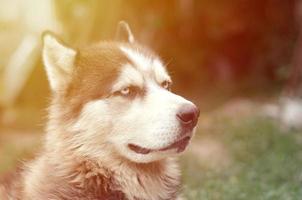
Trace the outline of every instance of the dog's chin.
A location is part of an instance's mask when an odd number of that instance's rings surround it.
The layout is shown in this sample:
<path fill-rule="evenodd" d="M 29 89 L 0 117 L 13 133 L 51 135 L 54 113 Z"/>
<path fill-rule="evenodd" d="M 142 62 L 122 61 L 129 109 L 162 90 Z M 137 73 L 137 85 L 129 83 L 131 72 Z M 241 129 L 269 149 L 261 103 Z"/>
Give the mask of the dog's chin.
<path fill-rule="evenodd" d="M 133 144 L 132 143 L 128 144 L 128 148 L 133 152 L 137 154 L 144 155 L 148 155 L 154 153 L 162 153 L 167 152 L 176 153 L 180 153 L 184 151 L 188 145 L 191 138 L 191 136 L 186 136 L 176 141 L 171 144 L 164 147 L 163 148 L 153 149 L 146 148 L 139 145 Z"/>
<path fill-rule="evenodd" d="M 185 151 L 189 144 L 192 137 L 193 137 L 195 132 L 195 127 L 193 130 L 187 131 L 182 133 L 183 136 L 171 142 L 165 146 L 154 148 L 147 147 L 142 144 L 133 142 L 121 144 L 117 145 L 118 150 L 121 155 L 129 160 L 133 162 L 140 163 L 148 163 L 161 160 L 172 156 L 176 156 Z"/>
<path fill-rule="evenodd" d="M 164 147 L 155 149 L 151 149 L 135 144 L 131 143 L 123 145 L 123 148 L 119 148 L 119 152 L 123 157 L 128 159 L 129 161 L 137 163 L 149 163 L 161 160 L 172 156 L 176 156 L 185 150 L 189 143 L 190 142 L 191 136 L 186 136 Z"/>

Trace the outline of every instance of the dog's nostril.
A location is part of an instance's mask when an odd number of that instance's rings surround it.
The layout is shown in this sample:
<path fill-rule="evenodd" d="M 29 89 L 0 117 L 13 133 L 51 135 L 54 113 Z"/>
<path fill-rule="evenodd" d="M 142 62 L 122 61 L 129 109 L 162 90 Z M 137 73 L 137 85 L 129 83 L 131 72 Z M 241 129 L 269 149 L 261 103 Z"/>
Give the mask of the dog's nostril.
<path fill-rule="evenodd" d="M 200 112 L 198 108 L 194 105 L 191 105 L 190 104 L 182 106 L 178 113 L 177 112 L 177 117 L 179 121 L 180 121 L 182 125 L 194 127 L 196 125 L 198 117 Z"/>

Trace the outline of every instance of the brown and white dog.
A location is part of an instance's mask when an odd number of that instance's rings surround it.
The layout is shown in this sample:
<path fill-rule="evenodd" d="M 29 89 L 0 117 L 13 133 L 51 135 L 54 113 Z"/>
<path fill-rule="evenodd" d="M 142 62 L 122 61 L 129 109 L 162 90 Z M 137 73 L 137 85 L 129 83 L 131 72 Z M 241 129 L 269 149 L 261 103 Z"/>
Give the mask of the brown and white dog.
<path fill-rule="evenodd" d="M 157 200 L 172 200 L 181 199 L 179 194 L 180 184 L 180 173 L 174 157 L 184 151 L 191 138 L 198 120 L 199 110 L 194 104 L 170 91 L 171 79 L 159 57 L 150 50 L 136 43 L 128 25 L 124 22 L 120 22 L 120 33 L 127 36 L 128 42 L 102 42 L 77 50 L 68 47 L 60 42 L 53 34 L 44 34 L 43 60 L 53 94 L 49 112 L 49 119 L 43 152 L 20 173 L 19 180 L 9 185 L 0 187 L 0 199 L 41 200 Z"/>

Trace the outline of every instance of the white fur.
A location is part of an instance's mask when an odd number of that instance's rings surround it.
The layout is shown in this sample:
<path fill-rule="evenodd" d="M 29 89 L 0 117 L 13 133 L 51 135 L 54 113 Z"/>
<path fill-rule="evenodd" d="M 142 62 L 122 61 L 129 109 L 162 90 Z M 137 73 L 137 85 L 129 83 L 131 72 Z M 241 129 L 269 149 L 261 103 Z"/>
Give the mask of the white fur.
<path fill-rule="evenodd" d="M 144 80 L 142 74 L 138 71 L 132 66 L 129 64 L 127 64 L 123 67 L 118 79 L 112 87 L 112 92 L 117 91 L 122 89 L 125 87 L 132 85 L 134 85 L 140 88 L 143 88 L 144 84 Z"/>
<path fill-rule="evenodd" d="M 125 35 L 126 33 L 127 39 L 127 41 L 130 43 L 134 43 L 135 40 L 131 30 L 127 22 L 123 21 L 120 21 L 118 25 L 118 33 L 119 33 L 118 35 L 119 37 L 122 31 Z"/>
<path fill-rule="evenodd" d="M 151 67 L 152 63 L 152 59 L 145 56 L 145 55 L 134 49 L 131 49 L 124 46 L 120 46 L 121 50 L 127 55 L 130 60 L 132 60 L 141 71 L 148 71 Z"/>
<path fill-rule="evenodd" d="M 50 84 L 52 90 L 56 91 L 60 89 L 60 87 L 64 87 L 64 83 L 65 85 L 70 79 L 70 77 L 73 67 L 74 60 L 76 55 L 76 51 L 67 47 L 64 46 L 60 43 L 52 36 L 48 34 L 43 37 L 44 42 L 43 55 L 43 59 L 46 70 Z"/>
<path fill-rule="evenodd" d="M 164 152 L 153 152 L 146 155 L 136 153 L 128 149 L 127 144 L 131 143 L 150 149 L 161 149 L 175 142 L 180 137 L 180 130 L 179 123 L 176 118 L 176 115 L 180 107 L 184 104 L 189 103 L 185 99 L 159 87 L 151 82 L 148 86 L 148 92 L 143 101 L 135 100 L 135 101 L 124 115 L 118 119 L 117 124 L 113 130 L 114 134 L 112 134 L 111 140 L 115 145 L 119 152 L 121 154 L 133 161 L 138 162 L 149 162 L 161 159 L 168 155 L 176 153 L 175 150 L 171 150 Z"/>
<path fill-rule="evenodd" d="M 49 118 L 45 145 L 40 156 L 27 166 L 20 181 L 22 187 L 13 189 L 19 190 L 18 199 L 61 199 L 65 197 L 69 199 L 96 198 L 103 194 L 95 194 L 100 189 L 108 190 L 104 194 L 117 195 L 121 192 L 128 200 L 143 199 L 153 200 L 162 199 L 175 199 L 178 194 L 180 174 L 174 158 L 171 157 L 176 154 L 176 150 L 156 151 L 145 154 L 136 153 L 128 148 L 130 143 L 151 149 L 161 149 L 172 144 L 182 137 L 180 133 L 180 125 L 175 115 L 183 105 L 192 103 L 179 96 L 172 93 L 161 86 L 163 81 L 170 81 L 170 78 L 159 59 L 148 58 L 135 50 L 125 49 L 125 53 L 136 65 L 124 64 L 116 81 L 112 85 L 112 92 L 132 85 L 144 89 L 143 95 L 139 95 L 134 98 L 129 98 L 119 95 L 110 95 L 85 103 L 78 114 L 72 116 L 72 120 L 65 120 L 66 113 L 65 106 L 64 91 L 71 78 L 76 51 L 62 45 L 50 35 L 46 35 L 44 39 L 43 58 L 51 87 L 54 91 L 54 98 L 49 110 Z M 5 189 L 0 186 L 0 194 Z M 75 99 L 70 98 L 70 103 Z"/>
<path fill-rule="evenodd" d="M 164 68 L 162 63 L 159 59 L 155 59 L 152 64 L 154 74 L 155 78 L 156 79 L 158 83 L 162 83 L 163 81 L 167 80 L 171 82 L 171 79 L 167 72 L 166 68 Z"/>
<path fill-rule="evenodd" d="M 166 80 L 171 81 L 171 79 L 167 72 L 167 71 L 161 61 L 157 58 L 153 59 L 149 57 L 146 57 L 145 55 L 134 49 L 125 47 L 126 46 L 120 46 L 121 49 L 135 65 L 134 67 L 136 67 L 139 71 L 145 75 L 148 74 L 154 76 L 153 78 L 159 83 L 160 83 Z"/>
<path fill-rule="evenodd" d="M 168 150 L 164 152 L 152 152 L 148 154 L 139 154 L 129 149 L 128 144 L 133 144 L 150 149 L 160 149 L 168 146 L 180 139 L 181 128 L 175 115 L 184 104 L 193 104 L 182 97 L 181 97 L 161 87 L 159 81 L 170 80 L 169 76 L 159 60 L 150 60 L 142 55 L 128 51 L 130 57 L 137 64 L 150 64 L 145 67 L 132 66 L 127 63 L 122 69 L 119 77 L 111 90 L 115 91 L 127 86 L 132 85 L 146 89 L 146 94 L 142 97 L 138 97 L 132 100 L 120 96 L 97 100 L 86 104 L 80 116 L 72 128 L 73 132 L 84 132 L 85 137 L 94 137 L 95 144 L 90 143 L 82 149 L 96 149 L 86 152 L 95 152 L 94 157 L 100 154 L 107 149 L 100 147 L 100 142 L 109 143 L 123 156 L 135 162 L 149 162 L 161 159 L 170 155 L 174 155 L 177 150 Z"/>

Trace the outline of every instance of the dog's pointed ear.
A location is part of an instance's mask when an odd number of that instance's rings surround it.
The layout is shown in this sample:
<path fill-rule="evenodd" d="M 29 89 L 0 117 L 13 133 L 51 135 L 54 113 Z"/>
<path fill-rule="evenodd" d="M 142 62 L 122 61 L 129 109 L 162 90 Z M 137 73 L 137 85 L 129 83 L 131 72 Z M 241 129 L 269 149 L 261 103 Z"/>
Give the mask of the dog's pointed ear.
<path fill-rule="evenodd" d="M 43 60 L 50 86 L 53 91 L 57 91 L 61 88 L 67 85 L 71 78 L 71 74 L 73 70 L 74 66 L 74 62 L 76 57 L 77 52 L 73 49 L 66 46 L 62 44 L 55 35 L 49 32 L 43 33 L 43 47 L 42 54 Z"/>
<path fill-rule="evenodd" d="M 116 40 L 119 41 L 127 42 L 132 43 L 135 41 L 134 37 L 129 26 L 127 22 L 123 21 L 121 21 L 118 23 L 116 35 Z"/>

